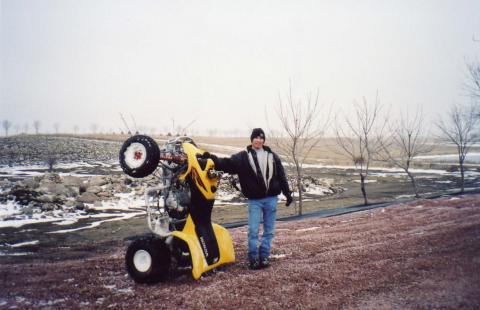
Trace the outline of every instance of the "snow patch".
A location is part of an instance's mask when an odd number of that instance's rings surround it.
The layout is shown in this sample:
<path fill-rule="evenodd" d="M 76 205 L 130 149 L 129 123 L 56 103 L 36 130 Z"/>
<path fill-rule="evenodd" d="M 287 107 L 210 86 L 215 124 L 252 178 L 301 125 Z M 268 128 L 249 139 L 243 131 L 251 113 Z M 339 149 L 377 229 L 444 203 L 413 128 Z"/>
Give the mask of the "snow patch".
<path fill-rule="evenodd" d="M 302 232 L 311 231 L 319 229 L 321 229 L 321 227 L 309 227 L 311 228 L 299 229 L 295 231 L 298 232 Z"/>
<path fill-rule="evenodd" d="M 413 160 L 422 160 L 448 162 L 458 162 L 459 155 L 457 154 L 444 154 L 442 155 L 430 155 L 418 156 Z M 477 153 L 473 152 L 471 153 L 467 153 L 465 160 L 466 163 L 476 163 L 476 164 L 480 163 L 480 153 Z"/>
<path fill-rule="evenodd" d="M 66 212 L 62 210 L 55 210 L 51 212 L 45 212 L 35 213 L 28 215 L 22 213 L 25 207 L 13 201 L 9 201 L 5 204 L 0 204 L 0 228 L 9 227 L 17 228 L 29 224 L 54 222 L 55 225 L 62 225 L 62 226 L 74 224 L 83 219 L 113 217 L 113 219 L 103 220 L 93 223 L 81 228 L 77 228 L 73 231 L 82 229 L 96 227 L 102 223 L 105 222 L 132 218 L 140 214 L 145 214 L 144 201 L 143 197 L 136 196 L 132 193 L 126 194 L 115 194 L 120 199 L 116 201 L 102 201 L 100 205 L 86 204 L 87 208 L 94 210 L 103 211 L 99 214 L 88 214 L 84 211 L 78 210 L 75 212 Z M 109 212 L 107 211 L 124 211 L 122 212 Z"/>
<path fill-rule="evenodd" d="M 270 258 L 275 259 L 281 259 L 286 257 L 288 255 L 284 254 L 272 254 L 271 253 Z"/>
<path fill-rule="evenodd" d="M 119 292 L 125 294 L 132 294 L 135 292 L 131 289 L 133 288 L 125 288 L 127 289 L 122 289 L 116 290 Z"/>
<path fill-rule="evenodd" d="M 414 197 L 414 195 L 410 195 L 406 194 L 404 195 L 399 195 L 394 198 L 397 199 L 403 199 L 408 198 L 406 199 Z"/>
<path fill-rule="evenodd" d="M 6 244 L 7 246 L 15 248 L 20 247 L 31 245 L 35 245 L 39 243 L 38 239 L 33 241 L 29 241 L 23 242 L 12 244 Z"/>
<path fill-rule="evenodd" d="M 35 253 L 29 252 L 10 252 L 0 251 L 0 256 L 22 256 L 31 255 Z"/>
<path fill-rule="evenodd" d="M 135 217 L 135 216 L 145 214 L 145 212 L 136 212 L 134 213 L 123 214 L 120 216 L 117 215 L 119 214 L 115 214 L 113 215 L 119 217 L 117 217 L 110 219 L 98 221 L 96 222 L 90 223 L 86 226 L 77 228 L 61 230 L 51 232 L 47 232 L 51 234 L 64 233 L 72 232 L 82 230 L 96 227 L 103 223 L 108 222 L 122 220 L 129 219 Z M 102 214 L 101 217 L 103 217 L 112 216 L 113 214 Z"/>
<path fill-rule="evenodd" d="M 4 220 L 4 219 L 12 216 L 17 214 L 21 214 L 22 212 L 22 206 L 13 201 L 7 201 L 7 203 L 5 204 L 0 204 L 0 220 Z"/>
<path fill-rule="evenodd" d="M 364 180 L 364 183 L 375 183 L 378 181 L 376 180 L 366 179 L 368 180 Z M 361 183 L 361 180 L 354 180 L 355 183 Z"/>
<path fill-rule="evenodd" d="M 31 177 L 41 175 L 49 171 L 47 165 L 37 165 L 31 164 L 29 165 L 22 165 L 4 166 L 0 166 L 0 175 L 3 177 Z M 55 164 L 55 169 L 61 169 L 68 170 L 86 168 L 104 167 L 105 168 L 118 168 L 118 163 L 115 161 L 99 162 L 101 161 L 87 162 L 79 161 L 81 162 L 61 163 Z M 94 176 L 94 174 L 90 174 L 74 173 L 71 172 L 67 173 L 58 173 L 59 175 L 64 176 L 68 175 L 73 176 L 83 177 L 90 176 Z"/>

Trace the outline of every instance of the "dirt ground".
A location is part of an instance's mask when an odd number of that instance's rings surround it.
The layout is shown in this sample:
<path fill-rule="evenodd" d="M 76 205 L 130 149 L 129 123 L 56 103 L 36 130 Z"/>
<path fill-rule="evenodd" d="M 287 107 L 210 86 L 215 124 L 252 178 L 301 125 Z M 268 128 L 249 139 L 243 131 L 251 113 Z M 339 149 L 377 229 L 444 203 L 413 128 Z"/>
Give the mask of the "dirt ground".
<path fill-rule="evenodd" d="M 0 308 L 89 309 L 125 309 L 129 308 L 156 309 L 339 309 L 480 309 L 480 194 L 476 194 L 428 200 L 423 200 L 334 217 L 287 222 L 277 222 L 277 233 L 274 241 L 271 268 L 255 271 L 247 270 L 246 253 L 246 227 L 230 229 L 238 261 L 195 282 L 188 274 L 178 275 L 167 282 L 153 285 L 137 285 L 126 274 L 124 266 L 125 240 L 91 243 L 87 240 L 68 246 L 61 242 L 57 248 L 48 247 L 48 253 L 37 249 L 37 255 L 19 257 L 13 260 L 2 260 L 0 267 Z"/>

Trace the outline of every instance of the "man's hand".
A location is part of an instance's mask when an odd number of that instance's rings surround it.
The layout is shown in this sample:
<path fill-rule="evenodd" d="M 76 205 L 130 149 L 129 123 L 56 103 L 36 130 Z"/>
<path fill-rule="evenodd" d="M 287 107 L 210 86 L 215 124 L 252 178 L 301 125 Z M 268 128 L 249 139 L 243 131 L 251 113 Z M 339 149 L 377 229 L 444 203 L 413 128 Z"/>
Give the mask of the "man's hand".
<path fill-rule="evenodd" d="M 286 199 L 286 207 L 289 207 L 293 201 L 293 199 L 291 193 L 289 193 L 285 195 Z"/>
<path fill-rule="evenodd" d="M 201 155 L 199 156 L 204 159 L 209 159 L 209 158 L 213 160 L 216 160 L 217 158 L 216 156 L 208 152 L 205 152 Z"/>
<path fill-rule="evenodd" d="M 209 152 L 205 152 L 199 156 L 201 157 L 199 158 L 206 159 L 207 159 L 211 157 L 211 154 Z"/>

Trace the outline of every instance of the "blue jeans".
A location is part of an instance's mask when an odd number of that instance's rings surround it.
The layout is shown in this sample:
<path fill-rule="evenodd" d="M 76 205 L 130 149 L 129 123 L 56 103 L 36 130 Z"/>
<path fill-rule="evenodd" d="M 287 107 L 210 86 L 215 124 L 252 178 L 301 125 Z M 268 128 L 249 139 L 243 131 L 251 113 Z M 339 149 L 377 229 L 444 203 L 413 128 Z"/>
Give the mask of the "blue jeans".
<path fill-rule="evenodd" d="M 260 255 L 260 259 L 269 257 L 271 244 L 274 234 L 277 204 L 278 200 L 277 195 L 260 199 L 248 199 L 248 209 L 249 213 L 248 220 L 248 259 L 251 261 L 256 260 Z M 258 247 L 259 239 L 259 228 L 261 221 L 263 215 L 263 233 L 260 248 Z"/>

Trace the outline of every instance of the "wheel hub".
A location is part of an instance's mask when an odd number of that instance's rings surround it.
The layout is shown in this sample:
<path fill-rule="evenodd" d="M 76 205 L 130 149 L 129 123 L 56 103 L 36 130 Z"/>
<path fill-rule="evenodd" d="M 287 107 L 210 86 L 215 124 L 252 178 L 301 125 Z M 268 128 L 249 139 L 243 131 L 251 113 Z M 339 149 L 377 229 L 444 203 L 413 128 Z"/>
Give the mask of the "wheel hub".
<path fill-rule="evenodd" d="M 150 254 L 150 253 L 144 250 L 140 250 L 136 251 L 133 258 L 133 262 L 136 269 L 141 272 L 145 272 L 149 270 L 151 268 L 152 262 L 152 258 Z"/>
<path fill-rule="evenodd" d="M 147 151 L 145 147 L 145 146 L 140 143 L 133 143 L 129 146 L 128 146 L 124 153 L 125 161 L 125 162 L 129 168 L 133 169 L 138 168 L 145 162 L 146 158 Z"/>

